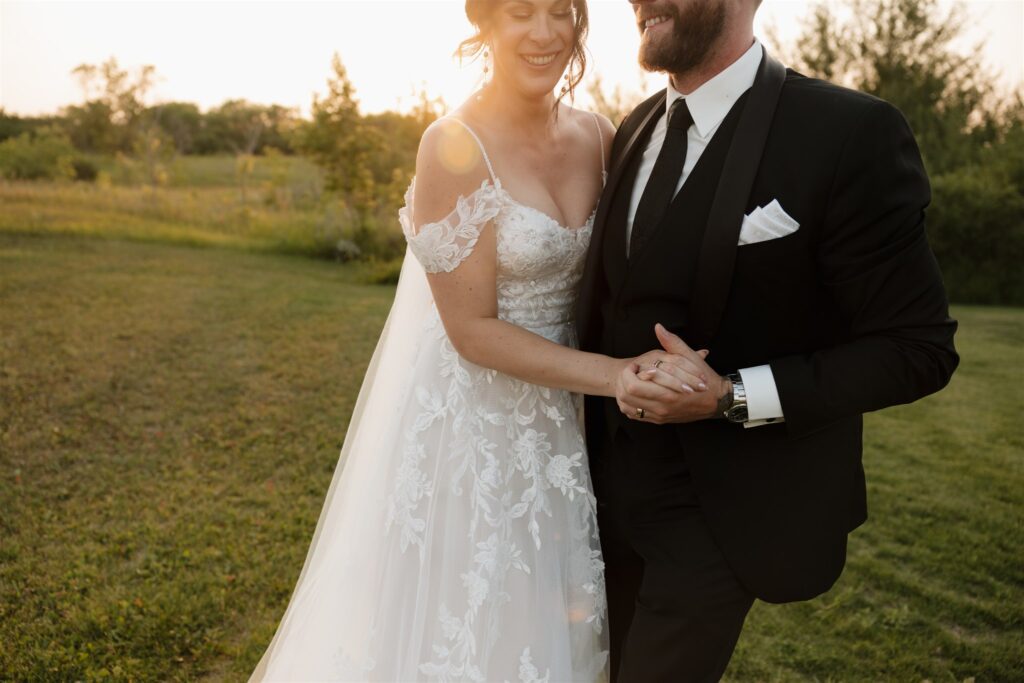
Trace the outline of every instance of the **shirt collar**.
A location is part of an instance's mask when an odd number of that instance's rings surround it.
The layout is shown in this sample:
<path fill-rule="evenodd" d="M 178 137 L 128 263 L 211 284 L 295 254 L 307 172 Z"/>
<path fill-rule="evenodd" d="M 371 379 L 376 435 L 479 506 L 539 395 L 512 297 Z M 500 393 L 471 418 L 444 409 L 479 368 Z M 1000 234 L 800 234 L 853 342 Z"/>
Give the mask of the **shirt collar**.
<path fill-rule="evenodd" d="M 762 57 L 762 48 L 760 42 L 755 38 L 753 45 L 741 56 L 729 66 L 685 97 L 687 106 L 692 116 L 698 133 L 702 138 L 706 138 L 726 116 L 737 99 L 753 85 Z M 674 88 L 669 76 L 666 101 L 666 111 L 676 99 L 684 96 Z"/>

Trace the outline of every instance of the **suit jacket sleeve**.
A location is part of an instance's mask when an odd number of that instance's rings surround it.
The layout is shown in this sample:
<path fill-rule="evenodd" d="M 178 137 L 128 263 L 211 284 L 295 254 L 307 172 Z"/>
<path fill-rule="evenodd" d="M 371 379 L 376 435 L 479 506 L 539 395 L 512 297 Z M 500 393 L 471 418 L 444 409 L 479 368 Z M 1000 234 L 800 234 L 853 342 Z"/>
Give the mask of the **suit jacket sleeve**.
<path fill-rule="evenodd" d="M 775 359 L 771 364 L 790 435 L 813 432 L 834 421 L 897 404 L 908 403 L 945 387 L 959 361 L 952 339 L 958 324 L 948 315 L 948 303 L 939 268 L 926 239 L 923 213 L 930 200 L 930 187 L 915 140 L 900 111 L 883 101 L 872 101 L 845 142 L 833 183 L 817 248 L 818 279 L 846 327 L 839 342 L 832 347 Z"/>

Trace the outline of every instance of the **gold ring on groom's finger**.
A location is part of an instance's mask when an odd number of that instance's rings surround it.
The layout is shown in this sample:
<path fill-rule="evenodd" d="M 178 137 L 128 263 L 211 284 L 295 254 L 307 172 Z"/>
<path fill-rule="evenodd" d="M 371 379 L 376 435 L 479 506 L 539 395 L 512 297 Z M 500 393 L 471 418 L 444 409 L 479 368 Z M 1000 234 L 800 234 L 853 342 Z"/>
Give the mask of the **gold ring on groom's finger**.
<path fill-rule="evenodd" d="M 639 419 L 643 419 L 645 416 L 645 410 L 642 408 L 637 408 L 636 411 L 636 415 Z"/>

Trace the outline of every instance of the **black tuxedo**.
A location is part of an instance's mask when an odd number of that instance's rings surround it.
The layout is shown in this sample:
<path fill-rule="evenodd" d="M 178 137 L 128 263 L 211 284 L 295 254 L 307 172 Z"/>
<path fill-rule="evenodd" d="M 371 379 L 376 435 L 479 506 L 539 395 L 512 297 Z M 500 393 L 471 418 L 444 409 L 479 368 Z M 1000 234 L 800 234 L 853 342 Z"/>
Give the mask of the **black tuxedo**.
<path fill-rule="evenodd" d="M 652 328 L 659 321 L 696 348 L 710 348 L 708 363 L 719 373 L 770 363 L 786 421 L 749 429 L 720 420 L 660 426 L 633 421 L 620 414 L 614 399 L 586 398 L 586 429 L 607 563 L 613 666 L 622 654 L 622 637 L 634 614 L 630 599 L 648 611 L 643 634 L 629 634 L 656 643 L 659 651 L 677 646 L 664 634 L 715 634 L 697 622 L 715 617 L 713 605 L 683 627 L 661 624 L 677 606 L 669 594 L 686 574 L 676 563 L 694 561 L 681 546 L 693 542 L 694 552 L 716 554 L 714 586 L 728 581 L 733 625 L 722 630 L 724 661 L 712 678 L 723 671 L 752 598 L 775 602 L 809 599 L 829 589 L 844 568 L 847 534 L 866 520 L 866 492 L 861 457 L 862 414 L 934 393 L 947 383 L 958 362 L 944 284 L 924 233 L 924 210 L 930 200 L 929 184 L 912 134 L 902 115 L 885 101 L 787 71 L 774 100 L 766 106 L 757 91 L 767 77 L 763 61 L 753 88 L 735 103 L 645 246 L 626 257 L 626 213 L 642 150 L 665 103 L 664 90 L 643 103 L 621 124 L 612 148 L 612 172 L 598 211 L 578 304 L 577 319 L 581 349 L 625 358 L 660 347 Z M 736 247 L 740 217 L 775 198 L 801 227 L 783 238 Z M 760 121 L 766 129 L 749 152 L 733 143 L 758 138 L 747 129 Z M 735 212 L 723 221 L 719 194 L 733 192 Z M 660 678 L 662 673 L 635 673 L 631 681 Z M 663 583 L 647 597 L 642 586 L 654 581 Z M 701 596 L 685 595 L 679 605 L 701 602 Z M 671 670 L 631 666 L 633 673 Z M 686 672 L 666 674 L 670 680 L 688 680 Z M 658 525 L 670 520 L 660 541 Z"/>

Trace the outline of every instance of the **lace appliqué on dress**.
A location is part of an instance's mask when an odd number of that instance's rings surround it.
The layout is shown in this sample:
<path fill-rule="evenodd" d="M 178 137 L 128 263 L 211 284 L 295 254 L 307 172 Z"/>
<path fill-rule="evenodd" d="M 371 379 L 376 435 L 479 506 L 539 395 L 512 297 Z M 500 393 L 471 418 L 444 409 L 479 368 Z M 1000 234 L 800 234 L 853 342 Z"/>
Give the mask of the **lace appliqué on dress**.
<path fill-rule="evenodd" d="M 489 179 L 483 181 L 480 187 L 468 196 L 460 196 L 452 213 L 440 221 L 426 224 L 417 229 L 413 223 L 412 206 L 415 184 L 414 178 L 405 195 L 405 205 L 399 212 L 399 220 L 410 248 L 427 273 L 452 272 L 471 254 L 482 230 L 500 211 L 499 187 Z"/>

